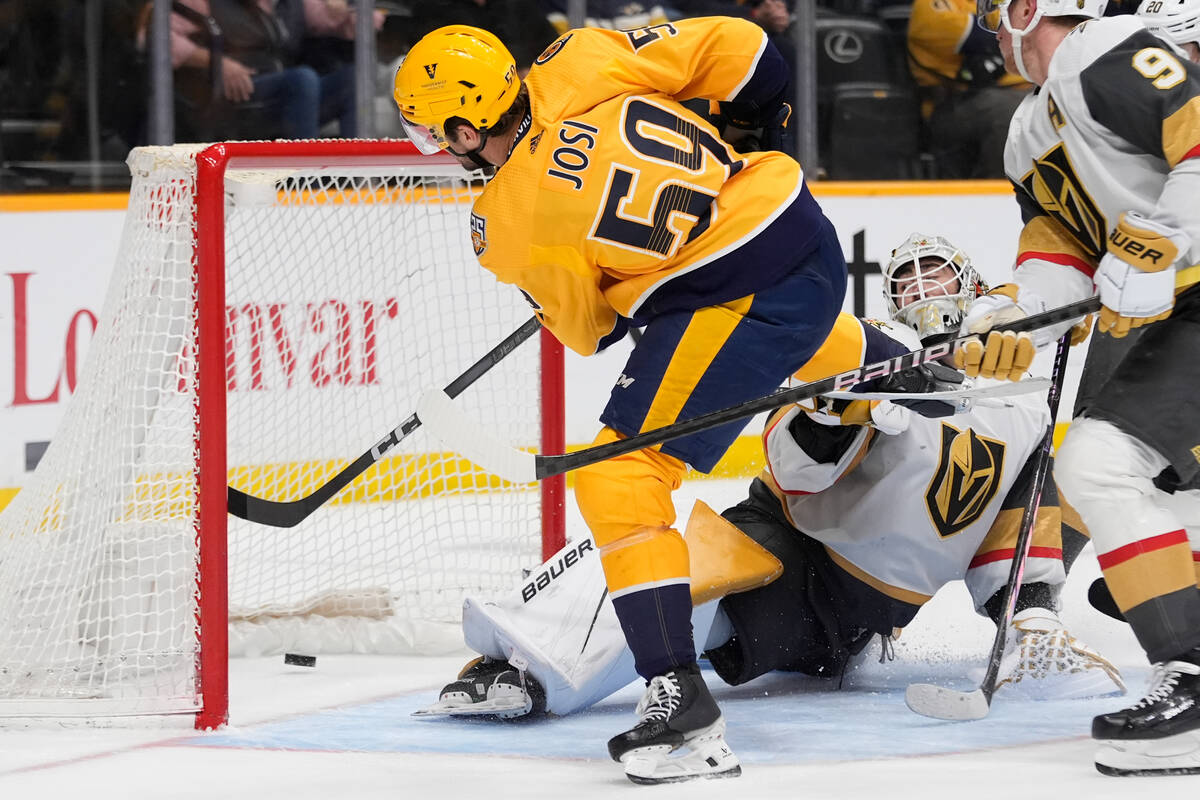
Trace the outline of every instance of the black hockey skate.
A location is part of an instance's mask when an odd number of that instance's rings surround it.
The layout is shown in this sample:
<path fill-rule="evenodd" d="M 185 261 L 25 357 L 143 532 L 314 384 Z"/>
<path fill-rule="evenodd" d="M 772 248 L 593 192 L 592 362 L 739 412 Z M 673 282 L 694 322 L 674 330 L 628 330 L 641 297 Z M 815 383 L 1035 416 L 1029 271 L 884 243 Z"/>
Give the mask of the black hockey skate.
<path fill-rule="evenodd" d="M 652 678 L 637 708 L 640 722 L 633 728 L 609 740 L 608 749 L 613 759 L 624 764 L 627 777 L 636 784 L 653 784 L 702 778 L 735 777 L 741 773 L 740 763 L 724 741 L 724 718 L 702 678 L 697 664 L 693 663 Z"/>
<path fill-rule="evenodd" d="M 417 716 L 436 715 L 489 715 L 504 719 L 545 711 L 545 694 L 539 683 L 526 673 L 512 666 L 509 662 L 482 656 L 467 664 L 460 673 L 458 679 L 446 685 L 441 691 L 438 702 L 413 714 Z"/>
<path fill-rule="evenodd" d="M 1196 649 L 1182 659 L 1155 665 L 1151 684 L 1146 696 L 1133 706 L 1113 713 L 1094 717 L 1091 736 L 1101 742 L 1095 760 L 1097 770 L 1108 776 L 1200 774 L 1200 662 L 1200 649 Z"/>

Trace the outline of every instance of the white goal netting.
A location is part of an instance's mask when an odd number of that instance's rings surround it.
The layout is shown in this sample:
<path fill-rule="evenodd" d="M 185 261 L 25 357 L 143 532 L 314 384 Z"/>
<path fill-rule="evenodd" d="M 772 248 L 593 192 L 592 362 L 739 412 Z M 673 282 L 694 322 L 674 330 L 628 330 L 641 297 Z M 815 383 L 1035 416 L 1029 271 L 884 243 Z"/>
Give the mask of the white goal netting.
<path fill-rule="evenodd" d="M 224 229 L 224 387 L 198 373 L 197 296 L 196 244 L 215 224 L 196 212 L 196 146 L 136 149 L 129 160 L 134 179 L 121 247 L 105 305 L 75 397 L 34 477 L 0 516 L 0 716 L 139 714 L 196 711 L 199 701 L 197 618 L 215 624 L 197 563 L 225 556 L 208 543 L 216 525 L 196 522 L 199 455 L 227 444 L 228 484 L 250 495 L 281 502 L 306 496 L 409 416 L 422 389 L 448 383 L 531 316 L 518 292 L 498 284 L 475 262 L 467 222 L 473 190 L 453 166 L 365 165 L 339 154 L 323 166 L 239 170 L 233 160 L 225 178 Z M 505 486 L 437 445 L 417 429 L 332 501 L 293 528 L 276 528 L 227 517 L 230 644 L 234 653 L 401 652 L 444 647 L 466 594 L 491 595 L 509 588 L 540 555 L 541 523 L 538 488 Z M 535 336 L 462 394 L 458 401 L 477 419 L 530 448 L 539 446 L 539 342 Z M 226 436 L 202 423 L 206 403 L 224 394 Z"/>

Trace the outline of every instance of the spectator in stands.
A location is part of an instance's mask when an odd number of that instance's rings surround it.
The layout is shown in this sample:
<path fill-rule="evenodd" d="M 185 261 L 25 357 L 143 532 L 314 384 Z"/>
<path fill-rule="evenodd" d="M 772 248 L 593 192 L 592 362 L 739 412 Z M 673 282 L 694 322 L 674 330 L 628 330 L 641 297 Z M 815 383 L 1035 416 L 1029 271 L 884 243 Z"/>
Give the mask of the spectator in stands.
<path fill-rule="evenodd" d="M 765 30 L 770 40 L 781 52 L 794 73 L 795 67 L 795 44 L 791 31 L 791 4 L 782 0 L 745 0 L 746 15 Z"/>
<path fill-rule="evenodd" d="M 791 12 L 789 4 L 783 0 L 746 0 L 745 4 L 750 18 L 766 31 L 770 40 L 782 53 L 794 72 L 795 62 L 795 45 L 789 31 L 791 24 Z"/>
<path fill-rule="evenodd" d="M 122 161 L 141 133 L 145 109 L 144 68 L 133 44 L 141 0 L 108 0 L 95 6 L 97 30 L 89 32 L 80 4 L 42 0 L 0 0 L 0 117 L 5 121 L 0 161 L 85 161 L 95 156 L 102 160 Z M 95 70 L 97 80 L 92 87 L 84 77 L 88 70 Z M 103 46 L 89 50 L 89 33 Z M 58 177 L 69 183 L 71 176 L 63 170 Z"/>
<path fill-rule="evenodd" d="M 417 2 L 412 5 L 412 16 L 405 21 L 406 37 L 410 46 L 428 33 L 443 26 L 460 24 L 481 28 L 494 34 L 507 44 L 523 76 L 534 60 L 559 34 L 547 17 L 547 7 L 542 0 L 439 0 L 439 2 Z"/>
<path fill-rule="evenodd" d="M 1018 76 L 1006 72 L 996 37 L 975 23 L 976 0 L 915 0 L 907 34 L 909 63 L 912 74 L 922 93 L 922 111 L 928 127 L 930 152 L 934 157 L 939 178 L 1004 178 L 1003 153 L 1009 122 L 1016 107 L 1031 87 Z"/>
<path fill-rule="evenodd" d="M 665 12 L 669 19 L 676 19 L 688 17 L 713 16 L 727 16 L 744 17 L 748 16 L 744 0 L 669 0 L 663 7 Z"/>
<path fill-rule="evenodd" d="M 784 0 L 744 0 L 747 16 L 766 31 L 770 41 L 780 52 L 789 66 L 791 75 L 795 76 L 796 66 L 796 56 L 795 43 L 791 29 L 792 21 L 790 4 Z M 788 131 L 779 145 L 781 150 L 796 157 L 795 146 L 795 137 Z M 796 107 L 795 84 L 794 77 L 789 83 L 787 101 L 794 110 Z"/>
<path fill-rule="evenodd" d="M 352 61 L 335 64 L 323 75 L 304 62 L 304 36 L 322 36 L 351 40 L 355 30 L 355 13 L 344 0 L 178 0 L 171 21 L 171 53 L 176 72 L 177 91 L 194 109 L 206 138 L 279 135 L 288 138 L 316 138 L 322 125 L 336 119 L 340 136 L 353 138 L 357 131 Z M 213 43 L 203 19 L 210 16 L 219 28 L 223 43 L 220 97 L 213 97 L 211 56 Z M 254 108 L 260 128 L 249 132 L 237 125 L 237 118 Z M 382 23 L 382 14 L 376 13 L 376 28 Z"/>
<path fill-rule="evenodd" d="M 661 4 L 649 0 L 589 0 L 585 25 L 589 27 L 601 27 L 611 29 L 625 29 L 665 23 L 674 18 Z M 568 0 L 543 0 L 546 16 L 559 35 L 566 32 L 570 26 L 567 14 Z"/>

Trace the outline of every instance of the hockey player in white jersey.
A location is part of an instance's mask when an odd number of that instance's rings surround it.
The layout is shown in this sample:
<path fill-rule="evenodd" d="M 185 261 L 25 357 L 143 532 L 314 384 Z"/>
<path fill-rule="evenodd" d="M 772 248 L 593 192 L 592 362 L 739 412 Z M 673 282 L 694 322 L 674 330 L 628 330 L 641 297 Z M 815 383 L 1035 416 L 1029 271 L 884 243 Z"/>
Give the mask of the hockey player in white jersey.
<path fill-rule="evenodd" d="M 1143 0 L 1136 13 L 1147 29 L 1160 38 L 1179 46 L 1193 63 L 1200 63 L 1200 0 Z M 1093 335 L 1077 390 L 1073 416 L 1079 416 L 1104 390 L 1104 385 L 1113 369 L 1130 351 L 1146 327 L 1134 328 L 1119 338 L 1100 331 Z M 1168 506 L 1193 537 L 1193 530 L 1200 531 L 1200 488 L 1189 491 L 1174 491 L 1157 496 L 1157 502 Z M 1120 620 L 1124 620 L 1102 577 L 1096 579 L 1088 595 L 1095 607 Z"/>
<path fill-rule="evenodd" d="M 1143 28 L 1144 15 L 1102 18 L 1105 0 L 981 0 L 981 15 L 994 23 L 1007 64 L 1040 87 L 1014 113 L 1006 145 L 1005 170 L 1015 186 L 1024 221 L 1013 282 L 972 303 L 962 328 L 975 334 L 1040 310 L 1099 294 L 1102 306 L 1098 330 L 1119 338 L 1136 329 L 1142 334 L 1088 394 L 1058 452 L 1054 478 L 1090 532 L 1108 589 L 1156 669 L 1147 695 L 1133 706 L 1094 718 L 1091 735 L 1099 741 L 1095 766 L 1105 774 L 1200 774 L 1200 591 L 1197 587 L 1200 541 L 1189 536 L 1185 518 L 1163 501 L 1164 492 L 1200 486 L 1200 374 L 1196 369 L 1200 332 L 1200 70 L 1176 46 Z M 992 334 L 962 351 L 962 364 L 969 376 L 991 366 L 996 377 L 1019 378 L 1028 365 L 1030 345 L 1048 345 L 1054 331 L 1035 339 Z M 1177 4 L 1163 0 L 1155 16 Z"/>
<path fill-rule="evenodd" d="M 1136 12 L 1145 27 L 1157 36 L 1175 44 L 1183 50 L 1191 62 L 1200 64 L 1200 0 L 1143 0 Z"/>
<path fill-rule="evenodd" d="M 975 407 L 960 415 L 942 401 L 912 400 L 928 418 L 895 401 L 836 399 L 782 409 L 771 417 L 763 437 L 768 467 L 750 486 L 748 499 L 719 516 L 698 502 L 684 531 L 692 561 L 693 629 L 697 645 L 723 680 L 736 686 L 775 669 L 836 678 L 873 638 L 909 624 L 921 606 L 948 582 L 965 579 L 976 609 L 996 621 L 1031 474 L 1033 457 L 1049 421 L 1044 395 L 1033 393 Z M 466 601 L 463 620 L 466 642 L 483 656 L 470 664 L 427 713 L 519 715 L 531 712 L 569 713 L 593 704 L 636 678 L 590 539 L 570 543 L 499 603 Z M 1067 633 L 1054 611 L 1055 589 L 1064 579 L 1060 533 L 1061 515 L 1051 486 L 1046 487 L 1002 670 L 1002 691 L 1057 698 L 1123 692 L 1120 674 L 1109 662 Z M 965 256 L 942 238 L 915 234 L 896 250 L 885 271 L 885 291 L 893 322 L 842 320 L 834 335 L 862 337 L 865 362 L 877 360 L 866 343 L 882 330 L 902 350 L 956 330 L 966 304 L 982 285 Z M 732 774 L 737 761 L 723 741 L 705 746 L 628 753 L 621 760 L 634 781 L 651 782 Z M 679 699 L 662 687 L 638 708 L 647 719 Z M 913 373 L 888 389 L 928 390 L 929 375 Z"/>

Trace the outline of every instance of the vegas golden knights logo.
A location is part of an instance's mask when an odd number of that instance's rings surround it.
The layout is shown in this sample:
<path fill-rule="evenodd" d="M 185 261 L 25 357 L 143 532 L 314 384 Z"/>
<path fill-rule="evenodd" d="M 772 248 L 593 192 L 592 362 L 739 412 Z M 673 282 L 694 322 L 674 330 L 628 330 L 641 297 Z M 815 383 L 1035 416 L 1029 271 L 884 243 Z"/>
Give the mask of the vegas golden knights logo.
<path fill-rule="evenodd" d="M 1046 213 L 1059 222 L 1088 255 L 1097 259 L 1105 252 L 1108 226 L 1102 214 L 1078 178 L 1063 144 L 1059 143 L 1035 162 L 1034 167 L 1022 180 L 1022 186 Z"/>
<path fill-rule="evenodd" d="M 1056 129 L 1065 126 L 1065 119 L 1057 103 L 1051 95 L 1047 92 L 1047 112 L 1050 120 Z"/>
<path fill-rule="evenodd" d="M 925 494 L 927 508 L 934 526 L 942 537 L 954 535 L 978 520 L 996 494 L 1000 484 L 1006 447 L 1003 441 L 979 436 L 971 429 L 961 430 L 942 422 L 941 433 L 941 448 L 939 464 Z"/>

